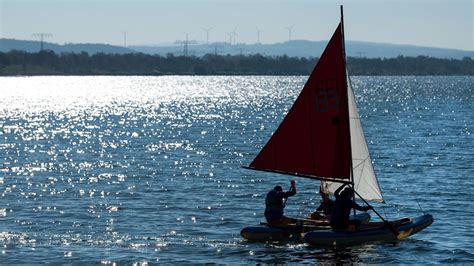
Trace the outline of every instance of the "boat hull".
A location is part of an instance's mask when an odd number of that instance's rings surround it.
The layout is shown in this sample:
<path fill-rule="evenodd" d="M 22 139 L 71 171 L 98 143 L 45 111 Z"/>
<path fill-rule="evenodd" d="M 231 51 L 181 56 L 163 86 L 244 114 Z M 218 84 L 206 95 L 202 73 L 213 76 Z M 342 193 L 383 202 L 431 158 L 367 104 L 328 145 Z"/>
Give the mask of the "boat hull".
<path fill-rule="evenodd" d="M 262 242 L 285 241 L 302 241 L 304 234 L 310 232 L 318 230 L 326 230 L 330 229 L 329 224 L 327 221 L 321 223 L 318 225 L 309 225 L 305 223 L 303 226 L 297 226 L 293 225 L 285 226 L 270 226 L 265 223 L 256 226 L 252 226 L 246 227 L 241 230 L 241 236 L 246 239 L 251 241 Z M 364 221 L 370 221 L 370 214 L 366 213 L 360 213 L 362 214 L 357 214 L 354 218 Z"/>
<path fill-rule="evenodd" d="M 429 214 L 427 214 L 411 219 L 407 222 L 402 222 L 393 226 L 399 233 L 396 236 L 387 226 L 379 226 L 378 228 L 364 229 L 352 232 L 337 232 L 329 229 L 309 232 L 303 236 L 303 240 L 307 243 L 314 246 L 351 246 L 369 242 L 384 241 L 397 241 L 408 237 L 424 229 L 433 223 L 433 216 Z"/>
<path fill-rule="evenodd" d="M 302 239 L 303 228 L 294 226 L 282 227 L 271 227 L 267 225 L 258 225 L 256 226 L 251 226 L 243 228 L 240 233 L 243 238 L 251 241 L 262 242 L 285 241 L 301 241 Z"/>

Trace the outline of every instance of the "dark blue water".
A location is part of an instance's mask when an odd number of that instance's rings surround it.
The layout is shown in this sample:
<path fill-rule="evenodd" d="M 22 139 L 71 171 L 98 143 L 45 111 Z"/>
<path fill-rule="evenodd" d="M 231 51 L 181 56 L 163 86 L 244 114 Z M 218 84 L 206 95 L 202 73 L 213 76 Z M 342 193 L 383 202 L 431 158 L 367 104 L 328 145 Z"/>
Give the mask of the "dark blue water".
<path fill-rule="evenodd" d="M 0 77 L 0 232 L 0 264 L 23 263 L 220 263 L 229 264 L 282 263 L 336 263 L 340 262 L 383 263 L 474 263 L 473 230 L 474 115 L 474 77 L 352 77 L 353 85 L 370 149 L 386 204 L 376 206 L 383 215 L 391 219 L 430 212 L 435 218 L 434 224 L 418 234 L 398 243 L 378 243 L 339 250 L 319 249 L 296 243 L 248 243 L 238 233 L 243 227 L 263 221 L 264 196 L 276 183 L 287 187 L 292 177 L 251 171 L 240 168 L 252 160 L 278 125 L 304 84 L 306 77 Z M 318 182 L 297 177 L 298 193 L 287 202 L 286 214 L 301 217 L 312 211 L 319 202 Z"/>

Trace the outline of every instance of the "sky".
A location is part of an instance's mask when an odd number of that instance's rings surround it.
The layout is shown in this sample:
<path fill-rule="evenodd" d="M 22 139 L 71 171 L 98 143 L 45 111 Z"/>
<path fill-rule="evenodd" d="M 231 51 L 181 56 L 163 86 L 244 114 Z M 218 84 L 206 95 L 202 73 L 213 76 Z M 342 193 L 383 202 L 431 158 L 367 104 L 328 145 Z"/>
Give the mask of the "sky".
<path fill-rule="evenodd" d="M 52 34 L 45 41 L 57 43 L 104 43 L 116 45 L 124 45 L 124 31 L 127 45 L 152 45 L 170 43 L 187 38 L 201 42 L 206 42 L 206 29 L 212 28 L 209 32 L 209 42 L 229 42 L 229 33 L 236 31 L 235 41 L 239 43 L 256 43 L 259 29 L 261 43 L 273 43 L 289 41 L 289 27 L 291 27 L 291 40 L 301 39 L 319 41 L 329 39 L 340 20 L 340 5 L 344 4 L 344 19 L 346 40 L 399 44 L 459 49 L 473 51 L 474 35 L 474 0 L 311 0 L 135 0 L 118 0 L 0 0 L 0 38 L 10 38 L 28 40 L 35 40 L 34 33 L 47 33 Z"/>

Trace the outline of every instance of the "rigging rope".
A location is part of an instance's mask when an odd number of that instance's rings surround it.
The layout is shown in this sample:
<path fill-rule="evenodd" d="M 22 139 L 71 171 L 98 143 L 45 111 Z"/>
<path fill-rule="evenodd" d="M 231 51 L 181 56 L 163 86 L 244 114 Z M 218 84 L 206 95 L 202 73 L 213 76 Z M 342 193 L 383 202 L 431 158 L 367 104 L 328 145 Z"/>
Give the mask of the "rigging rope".
<path fill-rule="evenodd" d="M 384 214 L 385 219 L 388 219 L 386 214 L 385 207 L 386 206 L 382 205 L 382 209 Z"/>
<path fill-rule="evenodd" d="M 383 207 L 387 207 L 392 209 L 392 208 L 396 210 L 396 213 L 400 214 L 400 211 L 406 210 L 411 211 L 420 211 L 424 214 L 426 214 L 426 211 L 423 209 L 422 208 L 418 200 L 413 200 L 417 203 L 418 207 L 414 206 L 405 205 L 391 204 L 388 203 L 384 205 L 381 206 Z M 383 208 L 383 209 L 385 213 L 385 208 Z"/>
<path fill-rule="evenodd" d="M 422 208 L 418 200 L 415 199 L 415 200 L 417 203 L 420 209 L 423 213 L 423 214 L 427 214 L 426 213 Z"/>

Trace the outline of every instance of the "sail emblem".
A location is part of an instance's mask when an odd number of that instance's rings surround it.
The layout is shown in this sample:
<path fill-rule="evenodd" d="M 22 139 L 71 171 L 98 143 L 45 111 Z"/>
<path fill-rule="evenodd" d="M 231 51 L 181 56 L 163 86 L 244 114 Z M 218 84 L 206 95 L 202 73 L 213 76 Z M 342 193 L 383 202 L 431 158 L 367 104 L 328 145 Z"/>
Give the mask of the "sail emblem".
<path fill-rule="evenodd" d="M 316 112 L 320 112 L 339 111 L 339 97 L 338 92 L 339 88 L 337 80 L 333 79 L 323 80 L 316 81 L 316 89 L 317 93 L 316 98 Z"/>

